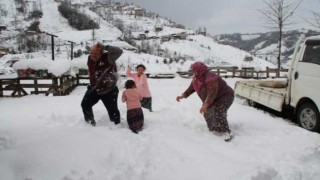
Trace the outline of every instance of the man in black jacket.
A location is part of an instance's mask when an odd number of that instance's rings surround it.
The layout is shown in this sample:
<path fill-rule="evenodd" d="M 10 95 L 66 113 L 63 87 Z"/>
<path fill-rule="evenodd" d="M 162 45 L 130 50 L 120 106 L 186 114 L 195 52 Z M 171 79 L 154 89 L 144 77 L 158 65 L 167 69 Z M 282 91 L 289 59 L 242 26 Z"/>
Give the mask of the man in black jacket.
<path fill-rule="evenodd" d="M 120 57 L 123 52 L 120 48 L 111 46 L 105 46 L 105 48 L 102 44 L 98 43 L 91 48 L 90 56 L 89 54 L 87 64 L 88 66 L 90 83 L 81 103 L 81 105 L 84 115 L 85 121 L 95 127 L 96 123 L 94 117 L 92 107 L 101 99 L 108 112 L 110 120 L 116 124 L 120 124 L 120 113 L 118 109 L 117 99 L 118 99 L 119 90 L 116 84 L 118 79 L 117 78 L 117 70 L 115 61 Z M 105 49 L 108 52 L 104 52 Z"/>

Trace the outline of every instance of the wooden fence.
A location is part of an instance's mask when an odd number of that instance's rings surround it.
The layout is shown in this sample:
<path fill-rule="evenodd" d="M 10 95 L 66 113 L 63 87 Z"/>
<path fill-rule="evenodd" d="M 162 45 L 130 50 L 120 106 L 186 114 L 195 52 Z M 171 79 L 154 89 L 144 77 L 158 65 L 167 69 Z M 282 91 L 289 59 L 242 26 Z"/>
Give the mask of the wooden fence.
<path fill-rule="evenodd" d="M 64 75 L 60 77 L 44 78 L 27 78 L 29 77 L 23 78 L 16 78 L 0 79 L 0 97 L 6 97 L 10 96 L 13 97 L 17 97 L 24 96 L 29 94 L 44 94 L 48 96 L 49 94 L 53 94 L 55 96 L 60 96 L 67 95 L 78 85 L 75 77 L 73 77 L 69 75 Z M 7 91 L 10 95 L 6 94 Z"/>
<path fill-rule="evenodd" d="M 45 94 L 47 97 L 50 93 L 54 96 L 60 96 L 69 95 L 76 86 L 83 85 L 87 85 L 89 77 L 86 70 L 84 70 L 79 72 L 76 77 L 69 75 L 64 75 L 60 77 L 49 76 L 47 77 L 22 77 L 14 78 L 0 79 L 0 97 L 17 97 L 24 96 L 29 94 Z M 224 78 L 249 78 L 262 79 L 271 78 L 282 77 L 286 76 L 281 76 L 281 72 L 286 75 L 287 69 L 282 69 L 280 72 L 276 69 L 268 68 L 268 67 L 264 70 L 257 71 L 252 68 L 246 68 L 238 69 L 238 67 L 233 66 L 231 67 L 209 67 L 210 71 L 214 72 L 223 77 Z M 190 71 L 181 71 L 176 73 L 182 77 L 187 78 L 191 78 L 192 74 Z M 163 77 L 160 73 L 158 76 L 150 77 L 148 78 L 174 78 L 175 74 L 170 75 L 166 74 Z"/>
<path fill-rule="evenodd" d="M 280 72 L 276 68 L 272 68 L 266 67 L 266 69 L 264 70 L 256 70 L 252 67 L 244 68 L 244 67 L 240 69 L 238 67 L 234 66 L 229 66 L 231 67 L 209 67 L 210 71 L 215 73 L 224 78 L 250 78 L 259 79 L 274 78 L 278 77 L 285 78 L 288 71 L 288 69 L 281 69 Z M 190 78 L 192 75 L 191 71 L 180 71 L 176 73 L 178 74 L 182 77 L 186 78 Z"/>

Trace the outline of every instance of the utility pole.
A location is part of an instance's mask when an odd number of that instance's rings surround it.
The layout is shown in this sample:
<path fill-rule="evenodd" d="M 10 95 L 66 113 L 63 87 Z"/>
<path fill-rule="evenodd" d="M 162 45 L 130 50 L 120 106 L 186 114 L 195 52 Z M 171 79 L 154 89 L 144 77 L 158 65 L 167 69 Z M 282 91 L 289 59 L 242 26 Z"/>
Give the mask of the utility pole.
<path fill-rule="evenodd" d="M 46 32 L 42 32 L 44 33 L 50 36 L 51 36 L 51 43 L 52 55 L 52 59 L 54 62 L 54 37 L 59 37 L 57 36 Z"/>
<path fill-rule="evenodd" d="M 92 41 L 95 42 L 95 31 L 93 27 L 92 32 Z"/>
<path fill-rule="evenodd" d="M 69 41 L 67 41 L 71 43 L 71 60 L 73 60 L 73 49 L 75 42 Z"/>
<path fill-rule="evenodd" d="M 39 4 L 40 2 L 40 10 L 42 13 L 42 0 L 40 0 Z"/>

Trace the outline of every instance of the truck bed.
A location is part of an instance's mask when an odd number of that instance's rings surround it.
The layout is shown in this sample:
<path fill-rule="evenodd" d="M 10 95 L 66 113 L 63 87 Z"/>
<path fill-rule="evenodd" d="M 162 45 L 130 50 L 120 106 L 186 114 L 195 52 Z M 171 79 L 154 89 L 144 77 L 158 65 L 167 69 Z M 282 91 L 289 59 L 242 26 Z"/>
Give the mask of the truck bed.
<path fill-rule="evenodd" d="M 287 93 L 287 89 L 286 88 L 287 84 L 286 80 L 275 80 L 277 81 L 269 80 L 247 80 L 245 81 L 237 81 L 235 85 L 235 94 L 242 97 L 255 102 L 263 105 L 270 108 L 278 111 L 282 111 L 282 107 Z"/>

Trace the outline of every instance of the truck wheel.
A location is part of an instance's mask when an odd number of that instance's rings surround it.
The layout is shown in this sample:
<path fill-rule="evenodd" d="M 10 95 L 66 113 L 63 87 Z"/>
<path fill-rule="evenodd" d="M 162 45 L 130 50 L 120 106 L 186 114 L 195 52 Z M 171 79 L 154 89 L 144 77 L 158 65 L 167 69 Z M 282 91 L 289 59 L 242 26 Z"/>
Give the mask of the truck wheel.
<path fill-rule="evenodd" d="M 297 121 L 300 126 L 310 131 L 319 132 L 320 132 L 320 117 L 319 112 L 317 108 L 314 104 L 310 103 L 306 103 L 299 107 L 298 111 L 297 112 Z"/>
<path fill-rule="evenodd" d="M 249 99 L 247 99 L 247 102 L 249 106 L 253 107 L 257 107 L 257 103 Z"/>

